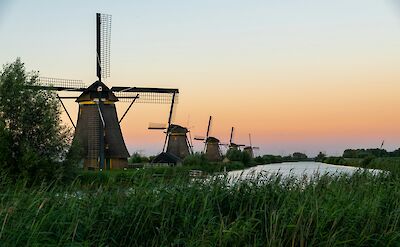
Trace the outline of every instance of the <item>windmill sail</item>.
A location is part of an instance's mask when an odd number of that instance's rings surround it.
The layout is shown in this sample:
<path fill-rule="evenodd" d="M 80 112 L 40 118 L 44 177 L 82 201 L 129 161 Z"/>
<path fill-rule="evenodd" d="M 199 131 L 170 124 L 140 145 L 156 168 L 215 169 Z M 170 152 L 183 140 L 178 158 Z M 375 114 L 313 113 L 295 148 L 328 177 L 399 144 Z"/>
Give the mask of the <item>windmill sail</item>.
<path fill-rule="evenodd" d="M 97 13 L 96 16 L 96 38 L 97 50 L 96 48 L 97 54 L 96 58 L 97 72 L 97 76 L 99 79 L 99 81 L 102 81 L 102 78 L 108 78 L 110 75 L 110 58 L 111 24 L 111 15 L 107 14 Z"/>

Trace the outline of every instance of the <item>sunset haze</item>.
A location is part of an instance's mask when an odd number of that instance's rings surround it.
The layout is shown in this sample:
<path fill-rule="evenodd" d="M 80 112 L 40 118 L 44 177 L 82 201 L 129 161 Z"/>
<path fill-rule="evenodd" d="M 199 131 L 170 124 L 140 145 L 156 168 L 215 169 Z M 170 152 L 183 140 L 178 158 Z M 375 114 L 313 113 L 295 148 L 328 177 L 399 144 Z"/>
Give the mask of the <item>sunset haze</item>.
<path fill-rule="evenodd" d="M 0 64 L 10 63 L 20 56 L 28 70 L 39 70 L 41 76 L 82 80 L 87 86 L 96 80 L 95 65 L 95 12 L 112 14 L 111 49 L 111 77 L 104 80 L 108 86 L 126 86 L 179 88 L 180 92 L 174 122 L 190 128 L 192 137 L 205 134 L 209 115 L 214 117 L 211 134 L 225 143 L 229 142 L 230 127 L 235 126 L 235 142 L 248 145 L 248 133 L 252 134 L 252 143 L 261 148 L 257 154 L 289 154 L 298 151 L 314 157 L 320 151 L 339 156 L 346 148 L 378 148 L 385 139 L 384 148 L 391 151 L 400 147 L 400 68 L 400 4 L 395 1 L 358 0 L 354 1 L 176 1 L 59 1 L 2 1 L 0 3 Z M 164 139 L 163 131 L 147 130 L 149 122 L 167 123 L 169 105 L 135 104 L 121 124 L 124 137 L 130 153 L 137 151 L 147 154 L 155 154 L 161 151 Z M 76 121 L 78 105 L 71 99 L 66 104 Z M 130 104 L 118 103 L 118 112 L 120 116 Z M 203 144 L 194 141 L 196 151 L 201 151 Z M 70 125 L 67 116 L 62 116 L 66 124 Z"/>

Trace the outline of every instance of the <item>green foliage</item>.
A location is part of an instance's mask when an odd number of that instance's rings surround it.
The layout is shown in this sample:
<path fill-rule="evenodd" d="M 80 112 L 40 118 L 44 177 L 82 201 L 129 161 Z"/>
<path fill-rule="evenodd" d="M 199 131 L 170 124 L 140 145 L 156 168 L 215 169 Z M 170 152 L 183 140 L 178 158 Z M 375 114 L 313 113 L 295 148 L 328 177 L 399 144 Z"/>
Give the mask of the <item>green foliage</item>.
<path fill-rule="evenodd" d="M 361 165 L 364 169 L 365 168 L 372 162 L 372 160 L 376 158 L 376 157 L 372 155 L 369 155 L 363 159 L 361 163 Z"/>
<path fill-rule="evenodd" d="M 365 158 L 369 156 L 382 157 L 399 157 L 400 155 L 399 150 L 396 150 L 392 152 L 388 152 L 384 149 L 380 149 L 377 148 L 373 149 L 346 149 L 343 153 L 343 157 L 346 158 Z"/>
<path fill-rule="evenodd" d="M 399 174 L 400 176 L 400 157 L 386 157 L 382 158 L 376 158 L 372 160 L 369 163 L 366 168 L 377 169 L 385 170 L 389 171 L 393 174 Z"/>
<path fill-rule="evenodd" d="M 292 159 L 296 161 L 306 161 L 308 158 L 306 154 L 298 152 L 296 152 L 292 154 Z"/>
<path fill-rule="evenodd" d="M 29 74 L 25 72 L 24 64 L 18 58 L 15 62 L 4 66 L 3 70 L 0 75 L 0 169 L 8 174 L 15 179 L 21 177 L 28 178 L 31 182 L 35 181 L 51 180 L 55 178 L 63 179 L 65 169 L 63 161 L 67 155 L 68 150 L 68 146 L 71 140 L 71 134 L 68 128 L 61 125 L 59 105 L 54 93 L 46 90 L 35 90 L 29 87 L 34 84 L 37 77 L 37 73 L 33 73 Z"/>
<path fill-rule="evenodd" d="M 147 157 L 137 152 L 136 152 L 131 155 L 131 156 L 128 160 L 128 162 L 132 164 L 137 163 L 149 163 L 150 161 L 151 160 Z"/>
<path fill-rule="evenodd" d="M 260 165 L 265 164 L 264 161 L 263 157 L 259 156 L 255 157 L 254 160 L 255 164 Z"/>
<path fill-rule="evenodd" d="M 0 241 L 2 246 L 164 246 L 169 245 L 192 246 L 397 246 L 400 240 L 399 212 L 400 208 L 400 177 L 384 175 L 374 176 L 367 173 L 357 173 L 352 176 L 331 177 L 327 176 L 315 177 L 310 183 L 304 180 L 286 179 L 279 177 L 265 177 L 261 180 L 241 182 L 233 184 L 223 178 L 208 180 L 190 180 L 184 176 L 177 176 L 172 179 L 148 176 L 146 168 L 125 173 L 90 172 L 85 174 L 87 180 L 85 183 L 78 181 L 67 187 L 41 187 L 26 188 L 21 181 L 17 183 L 9 183 L 0 179 L 0 221 L 2 225 L 0 232 Z"/>
<path fill-rule="evenodd" d="M 319 162 L 323 162 L 326 157 L 326 154 L 321 152 L 319 152 L 319 154 L 315 157 L 315 161 Z"/>
<path fill-rule="evenodd" d="M 295 152 L 292 156 L 290 155 L 288 156 L 272 155 L 269 154 L 257 157 L 254 160 L 255 163 L 260 165 L 261 164 L 270 164 L 286 162 L 292 162 L 305 161 L 312 160 L 306 156 L 308 155 L 299 152 Z"/>
<path fill-rule="evenodd" d="M 183 165 L 186 166 L 195 166 L 199 167 L 204 166 L 209 164 L 209 163 L 206 158 L 204 154 L 200 153 L 195 153 L 186 157 L 183 161 Z"/>
<path fill-rule="evenodd" d="M 244 151 L 242 151 L 238 149 L 232 149 L 234 148 L 227 150 L 226 156 L 230 161 L 234 161 L 241 162 L 246 166 L 250 166 L 251 164 L 252 158 L 251 160 L 250 154 Z"/>
<path fill-rule="evenodd" d="M 336 157 L 332 156 L 330 157 L 326 157 L 322 162 L 330 164 L 341 165 L 347 165 L 347 164 L 346 160 L 342 157 Z"/>
<path fill-rule="evenodd" d="M 264 161 L 264 165 L 265 164 L 280 163 L 284 161 L 282 157 L 283 156 L 276 155 L 278 156 L 274 155 L 266 155 L 262 156 L 262 157 Z"/>

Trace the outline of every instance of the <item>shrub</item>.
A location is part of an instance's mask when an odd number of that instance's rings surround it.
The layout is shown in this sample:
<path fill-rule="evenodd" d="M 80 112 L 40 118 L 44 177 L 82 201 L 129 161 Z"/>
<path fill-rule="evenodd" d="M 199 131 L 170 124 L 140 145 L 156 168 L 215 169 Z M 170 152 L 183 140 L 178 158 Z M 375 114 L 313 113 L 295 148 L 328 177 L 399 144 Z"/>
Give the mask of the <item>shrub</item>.
<path fill-rule="evenodd" d="M 150 159 L 148 157 L 144 156 L 137 152 L 136 152 L 134 153 L 133 153 L 131 157 L 128 160 L 129 163 L 149 163 L 150 161 Z"/>
<path fill-rule="evenodd" d="M 204 154 L 198 153 L 196 153 L 188 156 L 184 159 L 183 164 L 185 166 L 201 166 L 208 165 L 208 162 Z"/>
<path fill-rule="evenodd" d="M 244 151 L 243 151 L 236 149 L 229 149 L 226 155 L 227 158 L 231 161 L 235 161 L 242 162 L 245 166 L 249 166 L 250 165 L 252 160 L 250 154 Z"/>

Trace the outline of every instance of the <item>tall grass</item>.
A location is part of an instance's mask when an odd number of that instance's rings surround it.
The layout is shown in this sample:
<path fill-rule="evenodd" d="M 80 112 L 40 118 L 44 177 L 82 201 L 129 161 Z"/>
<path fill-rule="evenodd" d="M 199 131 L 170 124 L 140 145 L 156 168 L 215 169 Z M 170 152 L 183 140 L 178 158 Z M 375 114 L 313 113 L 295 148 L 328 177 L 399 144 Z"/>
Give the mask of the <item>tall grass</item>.
<path fill-rule="evenodd" d="M 242 246 L 352 246 L 397 245 L 400 241 L 400 178 L 394 175 L 382 175 L 374 176 L 367 173 L 358 173 L 352 176 L 345 175 L 337 177 L 322 176 L 311 182 L 299 181 L 274 176 L 260 182 L 250 181 L 233 184 L 223 178 L 210 181 L 191 181 L 185 176 L 154 177 L 139 171 L 128 175 L 117 175 L 111 179 L 103 180 L 107 175 L 99 175 L 90 182 L 88 177 L 84 180 L 78 179 L 68 187 L 44 185 L 28 189 L 23 182 L 14 185 L 7 182 L 0 183 L 0 246 L 78 246 Z"/>

